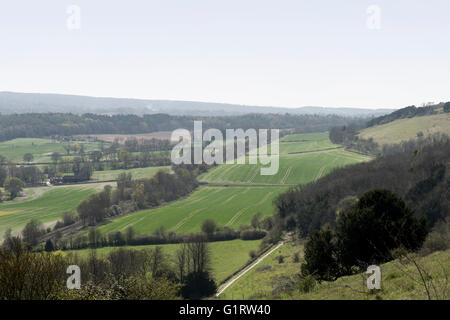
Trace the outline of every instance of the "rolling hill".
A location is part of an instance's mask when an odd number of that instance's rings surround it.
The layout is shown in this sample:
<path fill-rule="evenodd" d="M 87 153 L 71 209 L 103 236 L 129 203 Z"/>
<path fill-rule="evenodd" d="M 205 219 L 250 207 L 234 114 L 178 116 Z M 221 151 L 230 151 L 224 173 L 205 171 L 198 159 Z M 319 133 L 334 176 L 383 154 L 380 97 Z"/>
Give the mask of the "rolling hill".
<path fill-rule="evenodd" d="M 437 114 L 421 116 L 417 116 L 410 118 L 405 118 L 392 121 L 387 123 L 366 128 L 359 133 L 358 137 L 366 140 L 371 138 L 381 146 L 387 144 L 394 144 L 421 136 L 425 137 L 438 132 L 450 135 L 450 113 L 441 113 Z"/>
<path fill-rule="evenodd" d="M 173 115 L 200 115 L 204 116 L 231 115 L 239 115 L 251 113 L 265 113 L 282 114 L 286 113 L 297 114 L 316 114 L 323 115 L 332 114 L 344 116 L 358 116 L 362 117 L 383 115 L 391 112 L 395 109 L 366 109 L 341 107 L 305 107 L 293 108 L 252 106 L 220 103 L 187 101 L 153 100 L 114 98 L 94 97 L 74 95 L 29 93 L 0 92 L 0 113 L 6 114 L 13 113 L 40 113 L 47 112 L 60 113 L 58 112 L 80 114 L 86 113 L 109 114 L 134 114 L 141 115 L 146 114 L 163 113 Z"/>
<path fill-rule="evenodd" d="M 214 168 L 199 178 L 204 184 L 200 188 L 184 199 L 154 209 L 144 210 L 118 218 L 100 228 L 101 233 L 107 233 L 117 231 L 124 231 L 127 227 L 132 226 L 138 234 L 150 234 L 162 226 L 167 230 L 181 233 L 200 232 L 202 222 L 206 219 L 213 219 L 218 225 L 236 228 L 244 224 L 249 224 L 253 216 L 258 212 L 265 216 L 273 214 L 274 208 L 272 202 L 280 194 L 288 190 L 289 186 L 307 183 L 316 180 L 330 172 L 335 168 L 368 160 L 372 158 L 343 150 L 329 141 L 327 132 L 323 133 L 289 135 L 282 138 L 280 145 L 280 166 L 277 174 L 270 176 L 263 176 L 259 174 L 260 165 L 223 164 Z"/>

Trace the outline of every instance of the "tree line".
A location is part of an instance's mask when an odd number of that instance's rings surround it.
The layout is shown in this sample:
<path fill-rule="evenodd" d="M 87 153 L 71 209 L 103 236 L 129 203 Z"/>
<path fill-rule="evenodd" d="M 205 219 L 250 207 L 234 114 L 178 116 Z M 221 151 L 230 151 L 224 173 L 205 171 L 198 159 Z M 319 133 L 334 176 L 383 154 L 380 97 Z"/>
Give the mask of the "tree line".
<path fill-rule="evenodd" d="M 224 132 L 226 128 L 234 129 L 241 128 L 245 130 L 250 128 L 259 129 L 275 128 L 280 129 L 289 129 L 296 128 L 302 132 L 321 132 L 326 131 L 335 126 L 345 125 L 353 118 L 332 115 L 251 114 L 236 116 L 199 117 L 187 116 L 172 116 L 164 114 L 156 114 L 139 116 L 133 115 L 102 115 L 90 114 L 78 115 L 62 113 L 27 113 L 21 114 L 0 115 L 0 141 L 29 137 L 69 136 L 80 134 L 130 134 L 147 133 L 159 131 L 171 131 L 179 128 L 192 129 L 194 120 L 202 120 L 204 128 L 216 128 Z"/>
<path fill-rule="evenodd" d="M 450 101 L 445 103 L 441 103 L 433 105 L 421 106 L 423 107 L 410 106 L 397 110 L 387 115 L 382 116 L 369 120 L 366 126 L 370 127 L 387 123 L 400 119 L 407 118 L 437 114 L 440 112 L 439 109 L 443 109 L 444 112 L 450 112 Z"/>

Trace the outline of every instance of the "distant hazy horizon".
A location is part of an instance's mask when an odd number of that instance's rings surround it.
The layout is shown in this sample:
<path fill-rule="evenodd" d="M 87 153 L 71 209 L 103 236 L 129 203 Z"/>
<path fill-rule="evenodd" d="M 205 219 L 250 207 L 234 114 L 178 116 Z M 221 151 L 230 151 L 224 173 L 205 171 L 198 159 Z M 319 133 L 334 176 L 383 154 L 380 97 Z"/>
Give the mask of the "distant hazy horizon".
<path fill-rule="evenodd" d="M 233 103 L 225 101 L 203 101 L 195 100 L 177 99 L 162 99 L 146 98 L 142 98 L 123 96 L 100 96 L 79 94 L 69 93 L 45 92 L 24 92 L 5 90 L 0 90 L 0 93 L 5 92 L 14 93 L 35 94 L 64 95 L 85 97 L 107 99 L 121 99 L 144 100 L 164 101 L 183 102 L 203 103 L 220 104 L 229 104 L 245 106 L 252 107 L 259 107 L 266 108 L 264 107 L 287 108 L 291 109 L 312 107 L 315 108 L 344 108 L 367 109 L 375 110 L 384 109 L 400 109 L 406 107 L 407 105 L 388 107 L 356 107 L 352 106 L 324 105 L 301 105 L 295 106 L 273 105 L 257 105 L 251 104 Z"/>
<path fill-rule="evenodd" d="M 450 2 L 446 0 L 414 1 L 364 0 L 359 1 L 239 0 L 209 1 L 205 0 L 129 1 L 48 0 L 34 1 L 17 0 L 0 5 L 0 91 L 65 94 L 86 96 L 159 100 L 209 102 L 252 106 L 293 108 L 306 106 L 378 109 L 394 109 L 431 102 L 450 101 L 450 41 L 448 41 Z"/>

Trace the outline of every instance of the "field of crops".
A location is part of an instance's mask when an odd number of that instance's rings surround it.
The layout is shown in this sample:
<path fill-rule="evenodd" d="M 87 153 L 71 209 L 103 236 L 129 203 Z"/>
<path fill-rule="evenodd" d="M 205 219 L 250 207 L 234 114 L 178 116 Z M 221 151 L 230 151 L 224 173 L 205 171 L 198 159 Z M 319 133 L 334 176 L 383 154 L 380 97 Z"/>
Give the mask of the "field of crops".
<path fill-rule="evenodd" d="M 253 250 L 257 251 L 259 245 L 262 240 L 251 240 L 247 241 L 239 240 L 232 240 L 233 241 L 210 242 L 209 246 L 211 253 L 211 263 L 213 276 L 218 283 L 224 280 L 228 276 L 237 270 L 249 260 L 249 252 Z M 179 247 L 179 244 L 168 244 L 166 245 L 160 245 L 164 253 L 170 256 L 175 260 L 174 256 L 176 251 Z M 106 247 L 104 248 L 96 249 L 99 256 L 104 255 L 113 250 L 118 249 L 115 247 Z M 89 254 L 89 249 L 68 251 L 67 253 L 71 252 L 80 256 L 81 257 L 85 257 Z M 130 248 L 138 250 L 155 247 L 156 246 L 135 246 Z"/>
<path fill-rule="evenodd" d="M 49 139 L 31 138 L 19 138 L 7 141 L 0 142 L 0 155 L 5 156 L 9 161 L 22 162 L 23 160 L 23 156 L 27 153 L 33 154 L 34 158 L 34 162 L 51 162 L 51 153 L 57 152 L 63 155 L 67 154 L 63 147 L 70 144 L 67 142 L 60 142 Z M 95 142 L 90 143 L 76 142 L 79 144 L 83 144 L 85 152 L 99 149 L 99 143 Z"/>
<path fill-rule="evenodd" d="M 137 212 L 112 220 L 98 228 L 104 234 L 115 231 L 123 231 L 132 225 L 137 234 L 149 234 L 162 227 L 167 231 L 182 233 L 200 232 L 203 220 L 212 219 L 220 226 L 228 226 L 236 229 L 243 224 L 250 224 L 252 217 L 259 212 L 262 217 L 274 214 L 273 200 L 280 194 L 286 191 L 291 185 L 304 184 L 318 179 L 337 167 L 369 160 L 370 158 L 343 150 L 340 146 L 334 145 L 329 141 L 327 133 L 299 134 L 284 136 L 280 141 L 279 172 L 271 176 L 260 176 L 260 164 L 251 165 L 247 164 L 219 165 L 199 178 L 207 184 L 199 187 L 195 192 L 180 200 L 152 209 Z M 81 200 L 98 191 L 94 185 L 55 187 L 43 192 L 44 188 L 35 188 L 39 194 L 32 195 L 33 188 L 25 191 L 29 194 L 29 199 L 0 203 L 0 235 L 8 228 L 18 231 L 33 218 L 48 224 L 57 220 L 67 211 L 74 211 Z M 250 241 L 235 240 L 231 241 L 210 243 L 215 280 L 220 282 L 242 266 L 249 259 L 248 252 L 256 249 L 261 241 Z M 160 168 L 170 171 L 170 167 L 152 167 L 140 169 L 97 171 L 92 178 L 98 181 L 113 180 L 122 172 L 131 172 L 134 179 L 152 176 Z M 230 293 L 233 298 L 247 297 L 249 287 L 252 292 L 258 292 L 257 288 L 251 287 L 244 280 L 243 284 L 238 283 L 223 296 L 228 299 Z M 50 139 L 44 143 L 43 139 L 33 139 L 32 145 L 42 143 L 38 149 L 41 155 L 56 151 L 61 153 L 62 144 L 53 144 Z M 10 150 L 6 155 L 19 160 L 31 148 L 5 147 L 8 143 L 3 143 L 3 150 Z M 164 245 L 167 254 L 173 254 L 178 245 Z M 249 278 L 258 281 L 259 273 L 249 274 Z M 264 292 L 266 286 L 271 286 L 261 280 L 260 285 Z M 113 248 L 99 249 L 99 253 L 105 253 Z M 79 250 L 77 254 L 86 254 L 87 250 Z M 268 263 L 274 263 L 271 256 Z M 288 267 L 297 268 L 296 264 Z M 137 249 L 146 247 L 138 245 Z"/>
<path fill-rule="evenodd" d="M 371 159 L 365 156 L 345 151 L 337 145 L 332 144 L 329 140 L 327 133 L 319 133 L 317 134 L 297 134 L 284 136 L 280 141 L 280 152 L 279 169 L 277 174 L 264 176 L 260 174 L 261 164 L 225 164 L 217 167 L 200 177 L 200 181 L 205 181 L 211 183 L 221 183 L 228 184 L 232 183 L 251 184 L 269 184 L 290 185 L 303 184 L 317 179 L 325 175 L 335 168 Z"/>
<path fill-rule="evenodd" d="M 149 178 L 154 175 L 157 171 L 161 169 L 166 170 L 170 170 L 170 166 L 162 166 L 160 167 L 153 167 L 141 168 L 127 169 L 113 170 L 95 171 L 92 176 L 90 180 L 104 181 L 108 181 L 117 179 L 120 174 L 125 172 L 126 174 L 131 173 L 133 179 Z"/>
<path fill-rule="evenodd" d="M 280 171 L 274 176 L 261 176 L 259 172 L 260 165 L 224 164 L 212 169 L 200 178 L 209 184 L 203 186 L 184 199 L 153 209 L 138 212 L 116 219 L 100 228 L 101 232 L 106 233 L 117 231 L 124 231 L 127 227 L 132 226 L 138 234 L 149 234 L 162 227 L 169 231 L 181 233 L 200 232 L 202 222 L 206 219 L 213 219 L 218 225 L 236 228 L 244 224 L 249 224 L 253 216 L 259 212 L 264 216 L 273 214 L 274 209 L 273 200 L 291 185 L 302 184 L 318 179 L 337 167 L 368 160 L 367 157 L 345 151 L 329 141 L 327 133 L 300 134 L 284 136 L 280 144 Z M 303 153 L 289 153 L 291 152 L 305 152 Z"/>
<path fill-rule="evenodd" d="M 35 199 L 14 201 L 6 201 L 0 204 L 0 236 L 9 228 L 16 232 L 21 230 L 31 219 L 36 219 L 43 223 L 51 222 L 57 220 L 62 217 L 65 212 L 74 211 L 81 200 L 85 199 L 90 195 L 98 191 L 91 187 L 74 187 L 54 187 L 43 193 Z"/>
<path fill-rule="evenodd" d="M 202 187 L 186 198 L 155 209 L 146 210 L 131 214 L 121 218 L 116 219 L 100 228 L 103 233 L 108 233 L 114 231 L 122 231 L 131 226 L 135 229 L 137 233 L 146 234 L 151 233 L 162 226 L 167 230 L 181 233 L 200 232 L 202 222 L 206 219 L 213 219 L 218 225 L 225 226 L 229 226 L 235 228 L 243 224 L 249 224 L 253 216 L 258 212 L 264 215 L 269 215 L 273 213 L 273 208 L 272 201 L 277 195 L 286 190 L 286 187 L 229 187 Z"/>
<path fill-rule="evenodd" d="M 129 226 L 133 226 L 138 234 L 148 234 L 163 226 L 167 230 L 183 233 L 200 231 L 202 222 L 206 219 L 213 219 L 218 225 L 236 228 L 244 224 L 249 224 L 253 216 L 259 212 L 264 216 L 273 214 L 273 200 L 291 185 L 306 183 L 318 179 L 337 167 L 368 160 L 367 157 L 345 151 L 330 142 L 326 133 L 317 133 L 313 134 L 299 134 L 284 136 L 280 143 L 280 167 L 278 173 L 272 176 L 260 176 L 260 165 L 220 165 L 202 176 L 201 180 L 206 181 L 210 185 L 203 186 L 184 199 L 153 209 L 138 212 L 116 219 L 100 228 L 102 232 L 107 233 L 125 229 Z M 32 218 L 36 218 L 45 223 L 59 219 L 65 211 L 74 210 L 79 202 L 95 192 L 94 187 L 77 187 L 51 189 L 35 199 L 0 203 L 0 233 L 10 227 L 16 230 L 22 227 Z M 134 178 L 150 177 L 161 167 L 151 167 L 126 170 L 132 173 Z M 99 180 L 114 180 L 123 170 L 95 171 L 93 178 Z M 39 147 L 40 152 L 49 151 L 53 145 L 61 147 L 61 144 L 42 139 L 15 139 L 25 140 L 32 144 L 40 145 L 44 150 Z M 3 147 L 9 143 L 15 144 L 11 141 L 2 143 Z"/>

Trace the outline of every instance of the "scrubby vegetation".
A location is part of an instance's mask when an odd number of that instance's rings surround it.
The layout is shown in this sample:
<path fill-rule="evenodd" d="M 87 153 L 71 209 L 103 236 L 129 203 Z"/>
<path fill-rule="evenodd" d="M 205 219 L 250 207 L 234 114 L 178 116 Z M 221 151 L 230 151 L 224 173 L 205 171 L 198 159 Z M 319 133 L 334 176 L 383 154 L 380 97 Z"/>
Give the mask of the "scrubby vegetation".
<path fill-rule="evenodd" d="M 13 300 L 52 300 L 56 299 L 87 300 L 121 300 L 125 299 L 140 300 L 194 298 L 199 298 L 213 294 L 216 288 L 215 281 L 211 278 L 210 271 L 211 263 L 208 245 L 202 237 L 192 238 L 181 247 L 178 254 L 179 258 L 174 268 L 159 246 L 149 250 L 138 250 L 120 249 L 112 251 L 105 257 L 98 257 L 95 251 L 91 251 L 87 258 L 81 258 L 74 254 L 67 255 L 59 252 L 53 253 L 39 253 L 31 251 L 18 237 L 7 236 L 0 250 L 0 299 Z M 81 287 L 76 290 L 71 290 L 66 287 L 67 277 L 66 269 L 71 265 L 76 265 L 81 269 Z"/>

